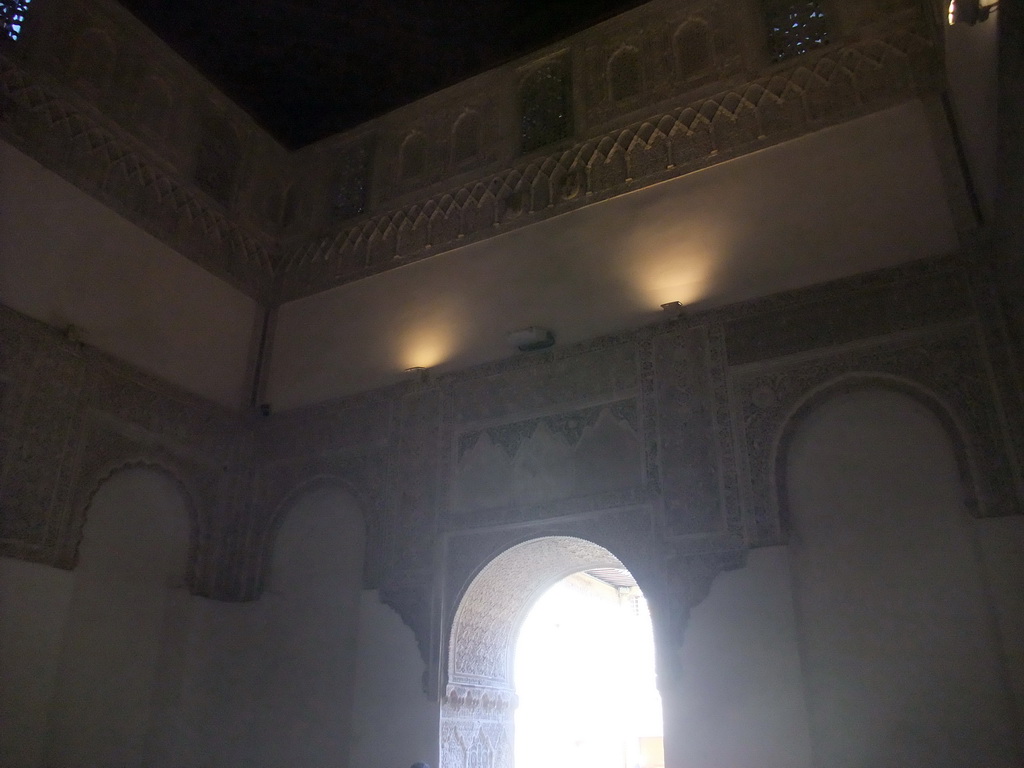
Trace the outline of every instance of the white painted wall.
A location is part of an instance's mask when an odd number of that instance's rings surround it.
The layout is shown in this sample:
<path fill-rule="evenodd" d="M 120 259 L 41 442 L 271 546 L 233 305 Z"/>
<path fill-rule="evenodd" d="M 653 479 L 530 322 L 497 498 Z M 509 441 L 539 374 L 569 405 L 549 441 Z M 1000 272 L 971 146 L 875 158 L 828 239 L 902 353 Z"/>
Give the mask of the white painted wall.
<path fill-rule="evenodd" d="M 707 598 L 692 610 L 680 654 L 682 676 L 675 685 L 661 688 L 665 713 L 666 765 L 672 768 L 809 768 L 812 764 L 809 728 L 802 683 L 791 584 L 789 554 L 784 546 L 751 551 L 745 568 L 718 575 Z"/>
<path fill-rule="evenodd" d="M 395 611 L 381 602 L 377 590 L 366 590 L 361 596 L 355 686 L 352 716 L 352 734 L 349 763 L 354 768 L 407 768 L 416 762 L 424 762 L 433 767 L 438 765 L 439 706 L 424 693 L 423 683 L 425 668 L 413 634 Z"/>
<path fill-rule="evenodd" d="M 7 558 L 0 558 L 0 765 L 12 768 L 33 768 L 39 766 L 46 741 L 46 720 L 55 686 L 62 639 L 73 591 L 73 577 L 71 573 Z"/>
<path fill-rule="evenodd" d="M 258 605 L 259 630 L 247 640 L 254 646 L 255 668 L 251 669 L 251 696 L 242 748 L 237 765 L 251 768 L 288 766 L 343 768 L 347 765 L 364 545 L 363 521 L 355 504 L 348 495 L 327 488 L 304 495 L 288 513 L 276 539 L 269 583 Z"/>
<path fill-rule="evenodd" d="M 905 395 L 881 388 L 840 393 L 812 411 L 798 430 L 789 452 L 787 478 L 793 526 L 793 569 L 800 642 L 816 767 L 841 768 L 870 765 L 938 768 L 960 766 L 1020 766 L 1022 758 L 1018 729 L 1002 661 L 994 614 L 988 600 L 952 444 L 939 420 L 921 404 Z"/>
<path fill-rule="evenodd" d="M 328 490 L 307 494 L 294 505 L 280 530 L 269 588 L 261 601 L 245 604 L 220 603 L 190 596 L 184 586 L 189 520 L 184 500 L 168 476 L 143 468 L 116 473 L 97 493 L 90 508 L 77 570 L 66 572 L 12 560 L 0 560 L 0 764 L 5 768 L 39 768 L 52 765 L 70 768 L 220 766 L 233 768 L 347 766 L 354 681 L 364 527 L 358 510 L 348 495 Z"/>
<path fill-rule="evenodd" d="M 76 325 L 84 341 L 180 387 L 234 408 L 240 407 L 248 388 L 247 369 L 257 310 L 256 303 L 8 144 L 0 140 L 0 303 L 58 328 Z"/>
<path fill-rule="evenodd" d="M 280 308 L 270 368 L 269 396 L 278 411 L 400 381 L 410 365 L 450 370 L 512 355 L 506 334 L 534 324 L 554 329 L 560 343 L 572 343 L 657 320 L 660 303 L 678 300 L 704 309 L 953 251 L 958 245 L 925 110 L 921 103 L 910 102 L 683 176 L 287 304 Z"/>

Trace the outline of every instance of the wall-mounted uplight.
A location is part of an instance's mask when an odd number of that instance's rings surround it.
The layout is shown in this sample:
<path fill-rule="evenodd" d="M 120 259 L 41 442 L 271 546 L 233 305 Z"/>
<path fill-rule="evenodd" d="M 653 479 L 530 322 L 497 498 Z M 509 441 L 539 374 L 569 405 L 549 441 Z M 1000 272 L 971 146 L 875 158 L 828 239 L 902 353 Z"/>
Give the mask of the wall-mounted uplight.
<path fill-rule="evenodd" d="M 405 369 L 405 372 L 413 377 L 415 381 L 422 383 L 427 383 L 429 376 L 429 369 L 422 366 L 414 366 Z"/>
<path fill-rule="evenodd" d="M 507 335 L 507 342 L 520 351 L 527 352 L 545 349 L 554 345 L 555 339 L 553 332 L 541 327 L 532 326 L 512 332 Z"/>
<path fill-rule="evenodd" d="M 686 314 L 685 306 L 679 301 L 671 301 L 660 305 L 665 315 L 674 319 L 681 317 Z"/>
<path fill-rule="evenodd" d="M 998 2 L 987 5 L 982 5 L 980 0 L 950 0 L 948 7 L 947 18 L 949 25 L 961 24 L 974 25 L 988 19 L 992 9 L 997 7 Z"/>

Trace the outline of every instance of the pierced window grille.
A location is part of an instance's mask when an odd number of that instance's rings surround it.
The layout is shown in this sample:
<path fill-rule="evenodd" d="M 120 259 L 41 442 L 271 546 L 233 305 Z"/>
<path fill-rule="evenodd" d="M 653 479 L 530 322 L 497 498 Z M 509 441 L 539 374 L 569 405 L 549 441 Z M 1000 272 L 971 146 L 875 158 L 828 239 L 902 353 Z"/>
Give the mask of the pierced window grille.
<path fill-rule="evenodd" d="M 566 61 L 557 61 L 545 65 L 529 75 L 522 85 L 520 93 L 521 139 L 521 152 L 529 152 L 568 137 L 572 134 L 573 124 L 570 78 Z"/>
<path fill-rule="evenodd" d="M 819 0 L 799 0 L 798 2 L 778 3 L 770 5 L 766 10 L 766 18 L 768 30 L 768 46 L 773 61 L 778 62 L 802 55 L 829 42 L 828 20 Z"/>
<path fill-rule="evenodd" d="M 335 216 L 340 219 L 354 217 L 366 211 L 368 195 L 368 181 L 372 151 L 370 146 L 365 143 L 348 149 L 339 158 L 335 181 L 331 194 L 331 205 Z"/>
<path fill-rule="evenodd" d="M 30 0 L 0 0 L 0 29 L 2 29 L 2 35 L 13 41 L 18 39 L 21 34 Z"/>

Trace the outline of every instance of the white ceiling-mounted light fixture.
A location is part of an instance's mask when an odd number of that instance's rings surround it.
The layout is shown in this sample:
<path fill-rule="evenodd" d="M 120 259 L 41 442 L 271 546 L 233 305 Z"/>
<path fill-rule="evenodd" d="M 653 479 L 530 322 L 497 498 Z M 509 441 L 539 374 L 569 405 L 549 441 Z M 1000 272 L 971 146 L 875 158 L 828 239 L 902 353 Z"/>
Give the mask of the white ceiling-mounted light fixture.
<path fill-rule="evenodd" d="M 511 332 L 507 336 L 508 343 L 523 352 L 542 350 L 553 346 L 555 339 L 553 332 L 547 329 L 535 326 L 530 327 Z"/>
<path fill-rule="evenodd" d="M 947 12 L 947 20 L 949 25 L 964 24 L 971 26 L 987 20 L 992 10 L 998 6 L 998 1 L 984 6 L 980 0 L 950 0 Z"/>

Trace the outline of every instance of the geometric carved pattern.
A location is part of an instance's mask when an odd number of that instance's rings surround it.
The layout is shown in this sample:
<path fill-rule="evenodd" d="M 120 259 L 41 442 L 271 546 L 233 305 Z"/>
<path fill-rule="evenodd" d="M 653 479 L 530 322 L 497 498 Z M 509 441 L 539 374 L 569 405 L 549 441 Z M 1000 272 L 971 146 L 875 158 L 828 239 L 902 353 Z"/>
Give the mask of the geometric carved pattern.
<path fill-rule="evenodd" d="M 737 88 L 658 114 L 605 135 L 597 136 L 555 154 L 527 159 L 507 170 L 392 211 L 381 213 L 344 230 L 316 238 L 282 256 L 282 301 L 301 297 L 460 246 L 565 210 L 717 162 L 743 150 L 784 139 L 911 96 L 934 77 L 928 36 L 911 28 L 888 37 L 825 48 L 808 63 L 795 62 L 790 67 Z"/>

